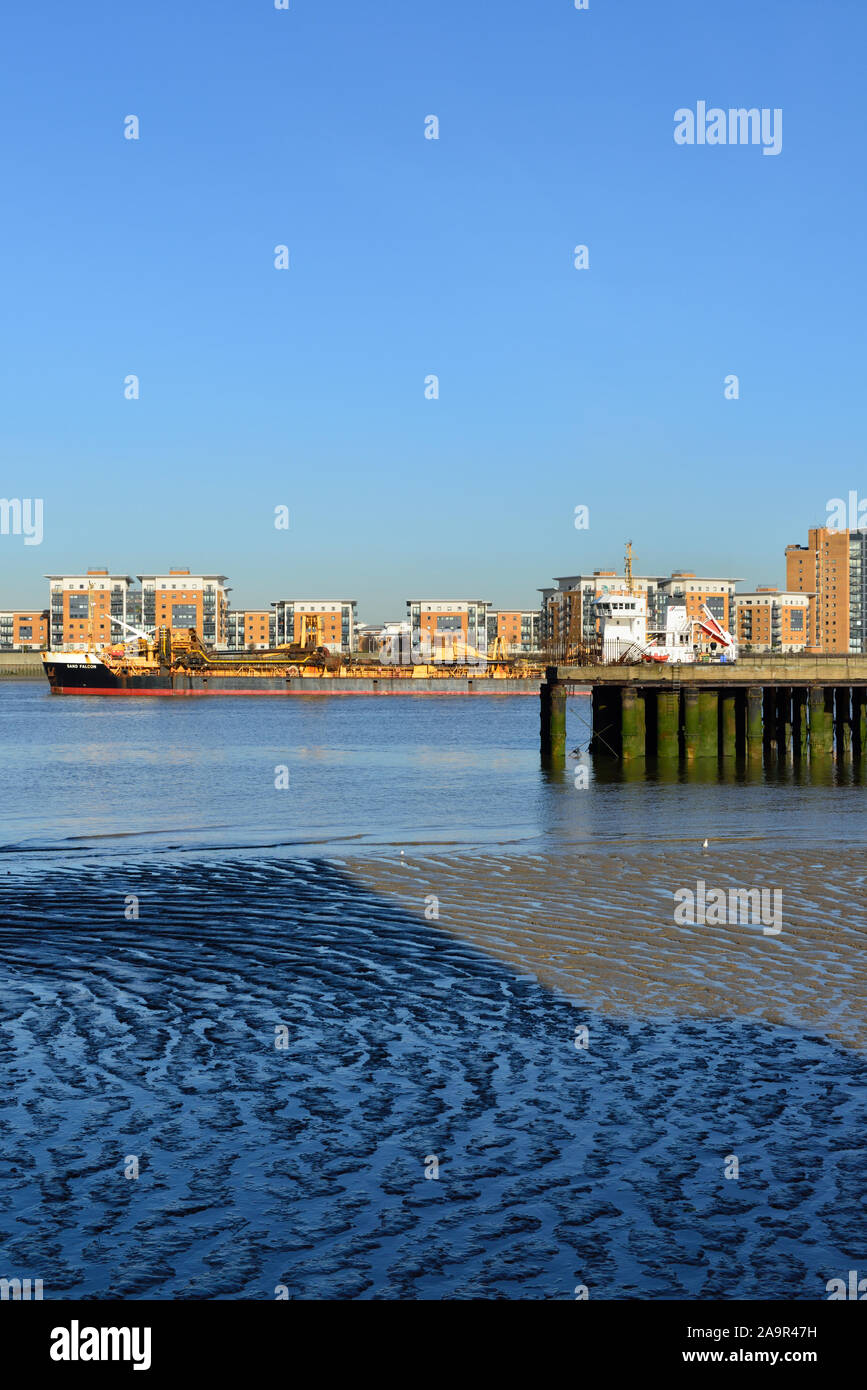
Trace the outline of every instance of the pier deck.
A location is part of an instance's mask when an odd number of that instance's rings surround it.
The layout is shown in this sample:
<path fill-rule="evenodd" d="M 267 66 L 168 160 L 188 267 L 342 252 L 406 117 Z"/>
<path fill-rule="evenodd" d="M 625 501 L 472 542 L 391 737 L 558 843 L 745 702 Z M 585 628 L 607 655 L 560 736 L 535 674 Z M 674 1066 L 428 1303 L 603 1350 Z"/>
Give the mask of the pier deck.
<path fill-rule="evenodd" d="M 867 753 L 867 655 L 816 656 L 756 654 L 728 663 L 549 666 L 541 692 L 541 751 L 546 759 L 565 760 L 565 700 L 571 685 L 591 690 L 593 709 L 592 752 L 629 760 L 648 756 L 698 758 L 772 755 L 780 758 L 827 757 L 860 757 Z"/>

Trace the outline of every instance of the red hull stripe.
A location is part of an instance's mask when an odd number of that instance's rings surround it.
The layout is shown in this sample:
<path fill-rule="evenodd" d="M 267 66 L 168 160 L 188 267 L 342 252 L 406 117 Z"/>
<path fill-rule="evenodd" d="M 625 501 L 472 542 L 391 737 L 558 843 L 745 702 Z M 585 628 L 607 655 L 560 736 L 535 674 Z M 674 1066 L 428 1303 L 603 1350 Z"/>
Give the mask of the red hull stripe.
<path fill-rule="evenodd" d="M 202 690 L 136 689 L 81 687 L 52 687 L 51 693 L 56 695 L 148 698 L 152 697 L 191 698 L 208 697 L 221 698 L 237 696 L 243 698 L 269 696 L 284 698 L 301 695 L 339 695 L 343 696 L 398 695 L 441 695 L 446 696 L 458 694 L 503 695 L 515 695 L 538 696 L 538 690 L 509 689 L 456 691 L 447 689 L 423 690 L 402 684 L 394 689 L 358 690 L 333 689 L 323 690 L 307 690 L 299 688 L 272 691 L 252 690 Z"/>

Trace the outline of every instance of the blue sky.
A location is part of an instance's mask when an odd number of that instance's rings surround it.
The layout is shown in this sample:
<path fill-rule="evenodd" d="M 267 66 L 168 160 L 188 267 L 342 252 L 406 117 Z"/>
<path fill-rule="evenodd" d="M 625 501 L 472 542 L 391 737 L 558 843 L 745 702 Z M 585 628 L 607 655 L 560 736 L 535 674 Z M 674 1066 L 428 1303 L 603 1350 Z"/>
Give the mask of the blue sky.
<path fill-rule="evenodd" d="M 44 543 L 0 535 L 0 608 L 48 602 L 43 575 L 102 563 L 131 574 L 180 564 L 230 575 L 235 606 L 261 606 L 278 597 L 357 597 L 362 620 L 401 616 L 407 596 L 484 597 L 503 607 L 531 607 L 552 576 L 617 564 L 630 537 L 640 572 L 687 568 L 759 582 L 784 582 L 783 547 L 825 520 L 826 499 L 867 487 L 864 471 L 864 109 L 861 71 L 867 16 L 862 0 L 732 0 L 719 6 L 595 0 L 584 13 L 569 0 L 293 0 L 287 13 L 265 0 L 150 0 L 145 4 L 47 2 L 6 9 L 0 91 L 2 303 L 0 442 L 3 496 L 44 498 Z M 751 147 L 678 147 L 673 138 L 675 109 L 707 105 L 783 108 L 783 151 L 775 158 Z M 291 270 L 274 270 L 275 245 L 290 246 Z M 127 114 L 141 118 L 141 140 L 122 138 Z M 572 248 L 589 246 L 590 269 L 574 270 Z M 140 376 L 140 400 L 123 399 L 127 374 Z M 724 400 L 726 374 L 739 375 L 740 400 Z M 290 507 L 290 530 L 273 528 L 274 507 Z M 577 504 L 590 506 L 589 530 L 572 525 Z M 440 140 L 423 139 L 428 114 L 440 118 Z M 439 375 L 440 400 L 425 400 L 424 379 Z"/>

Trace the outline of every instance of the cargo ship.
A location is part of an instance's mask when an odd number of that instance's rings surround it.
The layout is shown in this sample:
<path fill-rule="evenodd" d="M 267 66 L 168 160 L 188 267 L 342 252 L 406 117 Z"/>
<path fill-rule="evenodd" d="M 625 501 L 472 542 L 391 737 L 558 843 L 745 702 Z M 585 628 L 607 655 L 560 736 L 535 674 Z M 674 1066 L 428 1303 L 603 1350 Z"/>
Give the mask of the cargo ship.
<path fill-rule="evenodd" d="M 180 632 L 161 628 L 155 641 L 134 629 L 135 640 L 120 645 L 96 647 L 86 651 L 45 651 L 42 656 L 44 670 L 53 694 L 148 695 L 282 693 L 301 677 L 333 677 L 341 668 L 341 658 L 322 645 L 293 643 L 266 652 L 220 653 L 205 649 L 194 628 Z"/>
<path fill-rule="evenodd" d="M 537 693 L 542 669 L 518 662 L 499 653 L 470 665 L 466 653 L 456 653 L 440 664 L 424 663 L 396 666 L 347 660 L 321 643 L 318 627 L 302 628 L 301 641 L 254 652 L 218 652 L 204 647 L 195 629 L 159 629 L 156 638 L 111 618 L 133 634 L 132 639 L 114 646 L 89 643 L 86 651 L 47 651 L 42 654 L 43 667 L 53 695 L 168 696 L 328 693 Z"/>

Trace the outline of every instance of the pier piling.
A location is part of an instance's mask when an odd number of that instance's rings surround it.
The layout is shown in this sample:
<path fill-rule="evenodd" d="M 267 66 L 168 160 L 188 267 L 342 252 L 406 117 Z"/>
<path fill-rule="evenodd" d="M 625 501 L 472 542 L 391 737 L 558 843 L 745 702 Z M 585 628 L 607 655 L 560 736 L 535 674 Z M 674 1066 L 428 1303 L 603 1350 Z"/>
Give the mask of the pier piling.
<path fill-rule="evenodd" d="M 835 725 L 836 747 L 838 757 L 845 758 L 851 756 L 852 746 L 852 732 L 849 688 L 837 686 L 835 690 Z"/>
<path fill-rule="evenodd" d="M 827 757 L 833 753 L 834 739 L 834 687 L 815 686 L 810 688 L 810 721 L 809 736 L 811 756 Z"/>
<path fill-rule="evenodd" d="M 656 705 L 656 747 L 657 757 L 666 759 L 675 758 L 679 755 L 680 718 L 680 699 L 678 691 L 658 691 Z"/>
<path fill-rule="evenodd" d="M 765 753 L 768 757 L 775 757 L 777 750 L 777 690 L 773 687 L 764 687 L 762 694 L 763 745 Z"/>
<path fill-rule="evenodd" d="M 809 746 L 809 730 L 807 709 L 808 693 L 805 687 L 795 687 L 792 691 L 792 747 L 793 757 L 801 761 L 806 759 Z"/>
<path fill-rule="evenodd" d="M 693 761 L 697 754 L 699 743 L 700 733 L 699 694 L 698 689 L 688 689 L 683 691 L 683 710 L 684 750 L 688 761 Z"/>
<path fill-rule="evenodd" d="M 752 758 L 761 758 L 763 739 L 763 692 L 761 686 L 749 686 L 746 693 L 746 745 L 748 755 Z"/>
<path fill-rule="evenodd" d="M 740 663 L 698 663 L 675 667 L 644 663 L 549 668 L 541 692 L 541 744 L 545 758 L 565 760 L 565 722 L 566 682 L 589 686 L 592 694 L 592 752 L 602 757 L 614 757 L 634 765 L 648 756 L 667 761 L 681 757 L 708 770 L 714 758 L 779 762 L 834 759 L 839 762 L 867 762 L 867 657 L 796 657 L 776 654 Z"/>
<path fill-rule="evenodd" d="M 776 730 L 777 754 L 780 759 L 787 760 L 791 754 L 792 733 L 791 690 L 787 687 L 779 687 L 777 691 L 776 708 Z"/>
<path fill-rule="evenodd" d="M 735 757 L 737 750 L 737 691 L 727 689 L 720 692 L 720 729 L 721 751 L 724 758 Z"/>
<path fill-rule="evenodd" d="M 622 756 L 625 762 L 645 757 L 647 731 L 646 704 L 643 690 L 628 686 L 622 689 Z"/>
<path fill-rule="evenodd" d="M 853 744 L 856 755 L 860 757 L 867 747 L 867 688 L 861 687 L 852 687 L 852 722 Z"/>
<path fill-rule="evenodd" d="M 553 762 L 565 762 L 566 748 L 566 692 L 565 685 L 557 679 L 557 667 L 549 667 L 546 672 L 546 680 L 540 688 L 540 715 L 541 751 L 544 758 Z"/>
<path fill-rule="evenodd" d="M 702 757 L 717 757 L 719 749 L 719 697 L 717 689 L 700 689 L 699 694 L 699 741 L 698 754 Z"/>

